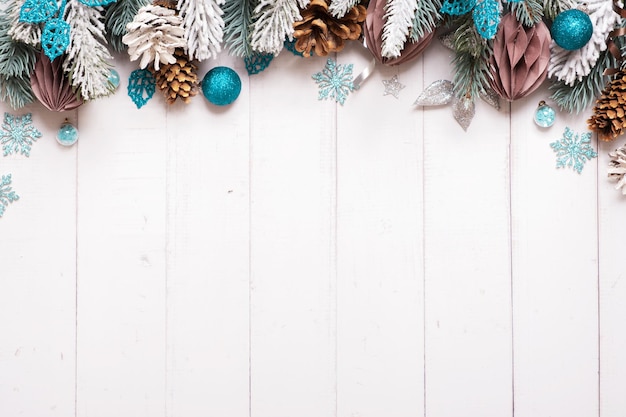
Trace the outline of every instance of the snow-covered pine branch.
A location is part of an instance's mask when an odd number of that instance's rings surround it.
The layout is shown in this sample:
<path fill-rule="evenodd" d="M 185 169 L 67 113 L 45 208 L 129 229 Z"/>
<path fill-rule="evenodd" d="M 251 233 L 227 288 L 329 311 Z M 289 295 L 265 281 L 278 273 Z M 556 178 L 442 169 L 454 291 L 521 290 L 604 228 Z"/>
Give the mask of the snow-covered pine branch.
<path fill-rule="evenodd" d="M 15 41 L 23 42 L 29 45 L 36 46 L 41 42 L 41 28 L 39 24 L 34 24 L 20 21 L 20 11 L 25 1 L 26 0 L 13 0 L 10 10 L 10 14 L 11 26 L 8 32 L 9 36 Z"/>
<path fill-rule="evenodd" d="M 383 28 L 381 53 L 383 57 L 390 58 L 396 58 L 400 55 L 409 34 L 409 29 L 412 28 L 415 11 L 418 7 L 417 0 L 388 0 L 385 7 L 386 11 L 385 16 L 385 23 Z"/>
<path fill-rule="evenodd" d="M 329 10 L 332 15 L 337 18 L 341 18 L 355 5 L 360 1 L 358 0 L 331 0 L 329 7 Z"/>
<path fill-rule="evenodd" d="M 184 38 L 187 45 L 187 53 L 191 60 L 196 59 L 200 61 L 216 56 L 221 50 L 221 44 L 223 37 L 224 22 L 222 18 L 223 13 L 220 5 L 224 4 L 224 0 L 179 0 L 177 6 L 179 13 L 183 20 L 183 27 L 185 31 Z"/>
<path fill-rule="evenodd" d="M 78 90 L 85 101 L 109 95 L 113 91 L 109 80 L 111 67 L 108 61 L 113 59 L 105 45 L 106 41 L 104 36 L 103 7 L 89 7 L 77 0 L 69 0 L 65 12 L 65 20 L 71 25 L 70 40 L 65 59 L 63 63 L 63 71 L 69 75 L 72 86 Z"/>
<path fill-rule="evenodd" d="M 254 11 L 254 19 L 251 43 L 253 49 L 258 52 L 274 54 L 278 54 L 282 48 L 286 37 L 292 38 L 293 30 L 293 23 L 301 19 L 300 11 L 299 7 L 304 9 L 310 0 L 261 0 Z"/>

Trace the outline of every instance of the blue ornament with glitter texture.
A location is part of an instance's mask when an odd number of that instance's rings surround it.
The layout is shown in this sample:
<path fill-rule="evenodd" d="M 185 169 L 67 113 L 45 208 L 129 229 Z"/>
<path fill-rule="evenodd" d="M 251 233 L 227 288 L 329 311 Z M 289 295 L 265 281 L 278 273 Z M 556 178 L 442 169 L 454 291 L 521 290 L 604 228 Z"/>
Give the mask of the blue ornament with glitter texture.
<path fill-rule="evenodd" d="M 498 25 L 500 21 L 500 17 L 499 2 L 495 0 L 480 0 L 473 9 L 472 15 L 477 32 L 485 39 L 493 39 L 496 34 Z"/>
<path fill-rule="evenodd" d="M 576 50 L 581 48 L 587 44 L 593 35 L 593 25 L 588 15 L 581 10 L 571 9 L 558 14 L 554 20 L 551 29 L 551 35 L 557 45 L 566 50 Z"/>
<path fill-rule="evenodd" d="M 146 69 L 139 69 L 132 72 L 129 77 L 129 84 L 127 89 L 128 95 L 139 109 L 149 101 L 154 95 L 156 87 L 156 82 L 154 77 L 150 71 Z"/>
<path fill-rule="evenodd" d="M 218 66 L 210 70 L 203 79 L 201 87 L 204 95 L 207 100 L 213 104 L 220 106 L 229 105 L 237 99 L 241 91 L 241 80 L 239 76 L 235 71 L 228 67 Z"/>
<path fill-rule="evenodd" d="M 26 0 L 20 10 L 20 15 L 19 20 L 22 22 L 36 24 L 45 22 L 53 16 L 57 11 L 57 2 L 54 0 Z"/>
<path fill-rule="evenodd" d="M 115 2 L 117 0 L 77 0 L 81 3 L 89 7 L 107 6 L 108 5 Z"/>
<path fill-rule="evenodd" d="M 257 74 L 265 70 L 270 64 L 274 57 L 275 56 L 271 54 L 259 53 L 254 53 L 250 56 L 244 58 L 244 61 L 248 74 L 251 75 Z"/>
<path fill-rule="evenodd" d="M 119 87 L 120 81 L 120 76 L 118 72 L 114 69 L 110 69 L 110 74 L 108 78 L 108 82 L 109 82 L 113 90 L 115 90 Z"/>
<path fill-rule="evenodd" d="M 473 9 L 476 4 L 476 0 L 444 0 L 440 10 L 441 13 L 458 16 L 465 14 L 469 12 Z"/>
<path fill-rule="evenodd" d="M 71 146 L 77 142 L 79 136 L 77 128 L 74 126 L 66 119 L 64 123 L 61 126 L 57 133 L 56 138 L 58 143 L 64 146 Z"/>
<path fill-rule="evenodd" d="M 537 125 L 541 127 L 548 127 L 552 126 L 555 122 L 556 118 L 556 112 L 553 108 L 549 106 L 543 101 L 541 101 L 538 106 L 535 112 L 534 116 L 534 120 Z"/>
<path fill-rule="evenodd" d="M 329 58 L 324 69 L 320 72 L 316 73 L 312 77 L 319 86 L 319 93 L 318 98 L 319 100 L 331 98 L 343 105 L 349 93 L 355 90 L 352 74 L 353 64 L 342 65 Z"/>
<path fill-rule="evenodd" d="M 70 25 L 60 18 L 50 19 L 45 25 L 41 37 L 41 44 L 44 52 L 48 58 L 52 61 L 59 56 L 63 54 L 68 47 L 70 42 Z"/>
<path fill-rule="evenodd" d="M 6 112 L 4 114 L 4 120 L 1 126 L 0 135 L 0 143 L 2 146 L 4 156 L 12 154 L 21 154 L 29 157 L 32 146 L 37 139 L 42 137 L 42 133 L 32 125 L 32 112 L 21 116 L 15 116 Z"/>

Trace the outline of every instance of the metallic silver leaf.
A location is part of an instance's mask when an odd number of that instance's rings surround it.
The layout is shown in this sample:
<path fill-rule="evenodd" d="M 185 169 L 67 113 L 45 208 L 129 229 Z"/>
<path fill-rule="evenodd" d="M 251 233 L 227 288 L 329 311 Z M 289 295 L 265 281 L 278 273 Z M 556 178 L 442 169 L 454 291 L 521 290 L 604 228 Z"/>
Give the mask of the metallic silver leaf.
<path fill-rule="evenodd" d="M 453 113 L 454 117 L 461 127 L 466 131 L 472 121 L 475 114 L 475 105 L 473 100 L 469 98 L 463 98 L 459 99 L 455 99 L 453 105 Z"/>
<path fill-rule="evenodd" d="M 496 92 L 493 89 L 489 88 L 487 90 L 483 91 L 480 92 L 480 98 L 487 103 L 493 107 L 497 110 L 500 110 L 500 98 Z"/>
<path fill-rule="evenodd" d="M 452 82 L 447 80 L 437 80 L 427 87 L 414 102 L 414 105 L 425 106 L 431 106 L 442 105 L 450 103 L 454 96 L 454 86 Z"/>

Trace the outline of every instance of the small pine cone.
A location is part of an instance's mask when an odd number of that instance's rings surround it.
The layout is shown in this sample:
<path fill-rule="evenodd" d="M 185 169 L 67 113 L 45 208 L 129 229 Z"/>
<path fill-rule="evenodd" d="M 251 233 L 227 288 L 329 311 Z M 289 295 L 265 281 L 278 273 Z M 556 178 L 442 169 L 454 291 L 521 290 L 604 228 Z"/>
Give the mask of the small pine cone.
<path fill-rule="evenodd" d="M 329 11 L 329 0 L 312 0 L 306 8 L 301 11 L 302 20 L 294 23 L 294 35 L 296 39 L 295 48 L 305 56 L 310 56 L 313 50 L 317 56 L 325 56 L 332 52 L 342 51 L 346 40 L 355 40 L 359 38 L 362 32 L 362 25 L 366 17 L 366 8 L 361 5 L 354 6 L 341 18 L 334 17 Z"/>
<path fill-rule="evenodd" d="M 153 5 L 164 7 L 169 9 L 176 10 L 177 8 L 177 1 L 175 0 L 153 0 Z"/>
<path fill-rule="evenodd" d="M 160 70 L 151 69 L 155 77 L 157 88 L 163 92 L 166 99 L 169 104 L 173 104 L 178 98 L 188 104 L 192 97 L 198 94 L 198 86 L 197 65 L 189 59 L 182 48 L 177 48 L 174 53 L 176 59 L 176 63 L 161 65 Z"/>
<path fill-rule="evenodd" d="M 626 130 L 626 71 L 619 71 L 613 81 L 612 79 L 602 92 L 601 96 L 597 99 L 596 104 L 593 110 L 593 115 L 589 118 L 588 123 L 589 128 L 598 133 L 600 139 L 604 141 L 610 141 L 623 134 Z"/>

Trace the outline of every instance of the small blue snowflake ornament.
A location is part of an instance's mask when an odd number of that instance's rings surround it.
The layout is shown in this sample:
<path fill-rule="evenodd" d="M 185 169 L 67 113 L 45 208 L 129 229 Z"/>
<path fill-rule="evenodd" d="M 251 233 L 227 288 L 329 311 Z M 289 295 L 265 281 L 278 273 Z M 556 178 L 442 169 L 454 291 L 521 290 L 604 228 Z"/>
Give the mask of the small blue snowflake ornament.
<path fill-rule="evenodd" d="M 557 155 L 557 168 L 570 167 L 580 174 L 587 160 L 597 157 L 597 153 L 593 149 L 590 144 L 591 140 L 591 133 L 588 132 L 580 134 L 576 134 L 566 127 L 563 137 L 558 141 L 549 144 Z"/>
<path fill-rule="evenodd" d="M 353 64 L 342 65 L 338 64 L 332 59 L 328 59 L 325 67 L 322 71 L 315 74 L 312 77 L 319 86 L 319 100 L 331 98 L 343 105 L 349 93 L 355 89 L 353 83 L 352 70 Z"/>
<path fill-rule="evenodd" d="M 5 112 L 3 122 L 0 133 L 0 143 L 2 146 L 4 156 L 14 153 L 16 154 L 20 153 L 28 157 L 30 156 L 31 147 L 36 140 L 43 134 L 32 125 L 32 114 L 30 113 L 20 116 L 15 116 Z"/>
<path fill-rule="evenodd" d="M 12 190 L 11 183 L 11 174 L 10 174 L 0 176 L 0 217 L 2 217 L 4 213 L 7 206 L 11 203 L 18 200 L 19 196 Z"/>

